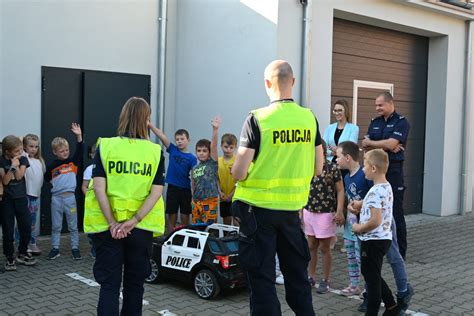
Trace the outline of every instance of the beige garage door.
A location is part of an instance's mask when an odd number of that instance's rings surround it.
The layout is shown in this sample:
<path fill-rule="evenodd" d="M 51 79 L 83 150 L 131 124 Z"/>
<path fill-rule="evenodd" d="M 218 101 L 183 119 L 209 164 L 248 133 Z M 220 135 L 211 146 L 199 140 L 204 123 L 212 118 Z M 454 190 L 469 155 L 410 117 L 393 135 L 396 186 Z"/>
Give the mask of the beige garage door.
<path fill-rule="evenodd" d="M 344 97 L 355 109 L 356 119 L 360 129 L 360 140 L 367 132 L 367 128 L 372 118 L 376 116 L 374 101 L 377 92 L 385 90 L 392 90 L 394 95 L 396 110 L 402 115 L 406 116 L 411 126 L 406 151 L 406 159 L 404 168 L 406 189 L 404 204 L 406 213 L 421 213 L 422 205 L 426 101 L 427 64 L 428 50 L 428 39 L 424 37 L 366 25 L 344 20 L 335 19 L 333 37 L 332 102 Z M 353 100 L 356 93 L 357 99 Z"/>

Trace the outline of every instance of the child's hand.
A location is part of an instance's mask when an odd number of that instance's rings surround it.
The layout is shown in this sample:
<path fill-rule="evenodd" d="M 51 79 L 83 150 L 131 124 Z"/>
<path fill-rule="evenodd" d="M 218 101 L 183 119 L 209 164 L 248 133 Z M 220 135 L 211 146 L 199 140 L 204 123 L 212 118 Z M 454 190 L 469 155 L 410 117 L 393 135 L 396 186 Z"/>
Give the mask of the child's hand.
<path fill-rule="evenodd" d="M 80 125 L 76 123 L 72 123 L 71 126 L 71 131 L 77 136 L 82 135 L 82 133 Z"/>
<path fill-rule="evenodd" d="M 221 121 L 222 121 L 220 116 L 216 116 L 211 122 L 211 124 L 214 130 L 215 129 L 219 129 L 220 125 L 221 125 Z"/>
<path fill-rule="evenodd" d="M 337 211 L 334 217 L 334 222 L 339 226 L 343 225 L 345 221 L 344 215 L 343 215 L 342 211 L 338 211 L 338 213 Z"/>
<path fill-rule="evenodd" d="M 347 207 L 350 212 L 355 215 L 359 215 L 362 205 L 362 201 L 351 201 L 348 205 L 348 207 Z"/>
<path fill-rule="evenodd" d="M 18 156 L 13 158 L 11 163 L 12 167 L 16 167 L 15 168 L 19 167 L 20 163 L 19 159 L 20 157 Z"/>
<path fill-rule="evenodd" d="M 226 201 L 226 196 L 223 192 L 219 192 L 220 197 L 221 201 Z"/>
<path fill-rule="evenodd" d="M 357 223 L 352 225 L 352 229 L 353 233 L 357 234 L 361 234 L 362 232 L 362 225 Z"/>

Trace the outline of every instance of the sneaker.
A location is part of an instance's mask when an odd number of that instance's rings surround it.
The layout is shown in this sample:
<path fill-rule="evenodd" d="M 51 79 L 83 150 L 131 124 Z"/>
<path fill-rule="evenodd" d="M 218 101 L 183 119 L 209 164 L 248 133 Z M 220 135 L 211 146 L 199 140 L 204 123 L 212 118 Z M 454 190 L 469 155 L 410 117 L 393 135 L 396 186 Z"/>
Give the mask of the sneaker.
<path fill-rule="evenodd" d="M 341 295 L 349 297 L 347 296 L 350 296 L 359 295 L 361 292 L 359 286 L 355 286 L 349 285 L 349 286 L 341 290 Z"/>
<path fill-rule="evenodd" d="M 41 251 L 36 244 L 30 244 L 29 243 L 27 252 L 31 253 L 33 256 L 37 256 L 41 255 Z"/>
<path fill-rule="evenodd" d="M 414 294 L 414 290 L 412 286 L 409 284 L 407 284 L 407 291 L 406 291 L 402 293 L 397 293 L 397 303 L 400 307 L 403 312 L 404 312 L 407 310 L 411 300 Z"/>
<path fill-rule="evenodd" d="M 319 294 L 323 294 L 329 292 L 329 281 L 322 279 L 319 284 L 316 291 Z"/>
<path fill-rule="evenodd" d="M 16 261 L 12 258 L 8 259 L 7 257 L 7 260 L 6 260 L 4 268 L 5 268 L 5 271 L 15 271 L 17 270 L 15 262 Z"/>
<path fill-rule="evenodd" d="M 315 287 L 316 286 L 316 282 L 315 279 L 314 279 L 311 277 L 309 277 L 308 280 L 310 284 L 311 287 Z"/>
<path fill-rule="evenodd" d="M 381 315 L 386 316 L 404 316 L 405 314 L 401 309 L 401 308 L 398 304 L 394 306 L 389 309 L 387 308 L 386 307 L 384 313 Z"/>
<path fill-rule="evenodd" d="M 81 254 L 80 253 L 79 249 L 75 248 L 77 249 L 72 249 L 72 256 L 73 260 L 81 260 L 82 258 Z"/>
<path fill-rule="evenodd" d="M 92 248 L 90 252 L 90 256 L 94 259 L 96 259 L 96 252 L 94 248 Z"/>
<path fill-rule="evenodd" d="M 360 312 L 364 312 L 363 313 L 367 312 L 368 304 L 368 298 L 366 294 L 366 292 L 364 292 L 363 295 L 363 300 L 361 304 L 359 306 L 357 310 Z"/>
<path fill-rule="evenodd" d="M 279 285 L 283 285 L 284 283 L 284 277 L 282 273 L 280 273 L 276 278 L 275 283 Z"/>
<path fill-rule="evenodd" d="M 59 249 L 57 248 L 52 248 L 47 257 L 48 260 L 53 260 L 59 257 L 60 256 Z"/>
<path fill-rule="evenodd" d="M 20 254 L 17 256 L 16 261 L 18 263 L 27 266 L 32 266 L 36 264 L 37 262 L 38 261 L 34 258 L 33 258 L 32 254 L 28 253 L 26 255 Z"/>

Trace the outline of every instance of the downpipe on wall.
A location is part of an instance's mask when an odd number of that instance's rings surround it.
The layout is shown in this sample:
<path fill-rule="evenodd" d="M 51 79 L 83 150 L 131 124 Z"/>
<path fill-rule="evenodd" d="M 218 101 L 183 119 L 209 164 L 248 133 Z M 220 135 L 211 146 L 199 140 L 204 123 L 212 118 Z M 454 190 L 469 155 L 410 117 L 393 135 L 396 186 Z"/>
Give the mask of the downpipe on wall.
<path fill-rule="evenodd" d="M 167 28 L 167 18 L 168 0 L 159 0 L 158 31 L 158 65 L 157 88 L 158 86 L 157 95 L 158 108 L 157 115 L 157 124 L 160 129 L 164 130 L 165 90 L 166 52 Z"/>
<path fill-rule="evenodd" d="M 472 201 L 468 201 L 470 195 L 468 190 L 473 190 L 473 188 L 468 186 L 469 182 L 468 177 L 472 177 L 471 148 L 472 139 L 471 135 L 472 131 L 471 124 L 472 124 L 471 115 L 472 111 L 471 107 L 472 103 L 472 93 L 471 89 L 472 71 L 472 34 L 473 30 L 472 26 L 473 20 L 468 20 L 466 23 L 467 34 L 466 39 L 465 71 L 464 86 L 463 110 L 464 116 L 463 121 L 462 146 L 462 154 L 461 186 L 460 209 L 460 214 L 463 215 L 467 212 L 471 212 L 472 209 L 467 210 L 468 206 L 472 208 Z"/>
<path fill-rule="evenodd" d="M 303 9 L 302 32 L 302 43 L 301 66 L 301 73 L 300 96 L 300 103 L 302 106 L 309 107 L 309 88 L 310 72 L 311 36 L 311 27 L 312 5 L 312 0 L 300 0 Z"/>

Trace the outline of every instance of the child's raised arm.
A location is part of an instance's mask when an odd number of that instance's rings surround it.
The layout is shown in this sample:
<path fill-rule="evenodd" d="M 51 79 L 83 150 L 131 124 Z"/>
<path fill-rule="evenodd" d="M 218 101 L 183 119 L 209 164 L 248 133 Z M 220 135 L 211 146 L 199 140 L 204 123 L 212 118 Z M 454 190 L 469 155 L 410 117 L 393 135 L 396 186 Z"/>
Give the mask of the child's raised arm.
<path fill-rule="evenodd" d="M 211 157 L 214 161 L 218 161 L 218 151 L 217 147 L 218 139 L 218 130 L 221 124 L 221 118 L 218 116 L 211 121 L 212 129 L 211 147 L 211 151 L 210 153 Z"/>
<path fill-rule="evenodd" d="M 78 143 L 81 143 L 82 141 L 82 131 L 80 125 L 77 123 L 72 123 L 71 126 L 71 131 L 76 135 L 76 139 Z"/>
<path fill-rule="evenodd" d="M 165 147 L 168 148 L 170 144 L 170 142 L 166 135 L 160 129 L 156 127 L 150 122 L 149 121 L 148 126 L 151 130 L 160 140 Z"/>
<path fill-rule="evenodd" d="M 75 134 L 77 142 L 77 143 L 74 154 L 73 153 L 72 160 L 77 164 L 79 164 L 82 160 L 83 159 L 84 145 L 82 135 L 82 131 L 80 125 L 77 123 L 72 123 L 71 126 L 71 131 Z"/>

